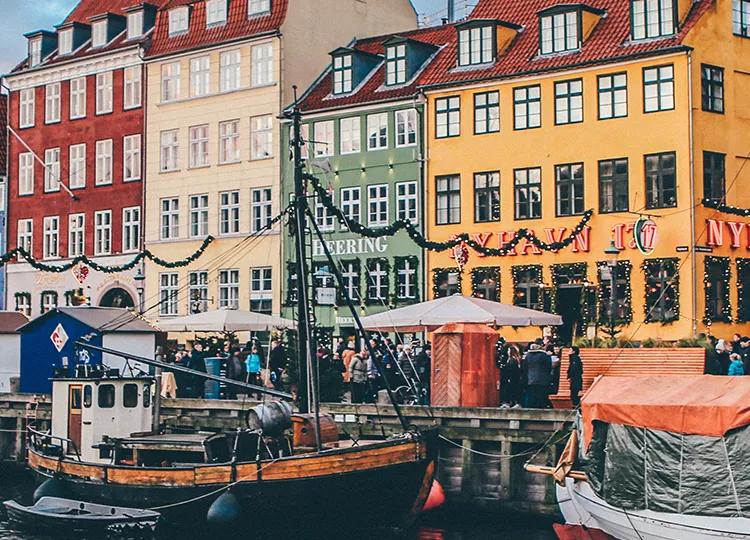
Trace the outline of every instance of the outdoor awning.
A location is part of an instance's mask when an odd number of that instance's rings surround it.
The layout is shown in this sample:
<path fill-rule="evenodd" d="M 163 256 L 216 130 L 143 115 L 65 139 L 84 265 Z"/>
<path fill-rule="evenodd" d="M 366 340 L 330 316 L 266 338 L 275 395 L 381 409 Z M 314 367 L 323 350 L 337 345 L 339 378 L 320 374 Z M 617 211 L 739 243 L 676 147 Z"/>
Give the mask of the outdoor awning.
<path fill-rule="evenodd" d="M 426 330 L 431 331 L 449 323 L 473 323 L 494 325 L 498 327 L 507 326 L 558 326 L 562 324 L 562 318 L 556 315 L 482 299 L 457 295 L 437 299 L 369 316 L 361 319 L 365 328 L 371 330 L 413 332 Z"/>
<path fill-rule="evenodd" d="M 169 332 L 229 332 L 252 331 L 267 331 L 282 328 L 296 328 L 296 323 L 291 320 L 259 313 L 239 310 L 219 309 L 179 318 L 160 320 L 157 324 L 161 330 Z"/>

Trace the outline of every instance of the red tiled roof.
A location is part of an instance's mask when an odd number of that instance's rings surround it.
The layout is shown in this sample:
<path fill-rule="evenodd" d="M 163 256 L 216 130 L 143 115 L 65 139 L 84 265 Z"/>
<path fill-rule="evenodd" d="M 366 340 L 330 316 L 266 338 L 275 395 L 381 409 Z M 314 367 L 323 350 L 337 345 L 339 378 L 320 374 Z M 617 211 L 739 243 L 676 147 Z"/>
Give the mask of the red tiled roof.
<path fill-rule="evenodd" d="M 65 23 L 74 22 L 89 24 L 89 18 L 98 15 L 108 12 L 120 15 L 125 15 L 125 9 L 142 4 L 144 0 L 82 0 L 65 19 Z M 166 0 L 150 0 L 145 3 L 151 3 L 158 6 Z"/>
<path fill-rule="evenodd" d="M 391 88 L 384 86 L 385 80 L 385 70 L 382 63 L 371 76 L 352 93 L 340 96 L 332 95 L 333 76 L 330 69 L 311 87 L 303 98 L 301 105 L 303 111 L 308 112 L 360 105 L 368 103 L 383 102 L 411 97 L 416 93 L 420 79 L 420 73 L 408 84 Z M 450 41 L 456 33 L 453 24 L 434 27 L 367 38 L 357 41 L 350 47 L 356 50 L 381 55 L 385 54 L 383 43 L 392 37 L 398 36 L 441 47 Z M 427 63 L 434 61 L 435 55 Z"/>
<path fill-rule="evenodd" d="M 492 66 L 475 69 L 456 69 L 457 45 L 456 35 L 420 79 L 420 85 L 425 86 L 447 84 L 487 79 L 493 79 L 562 69 L 595 63 L 603 63 L 640 55 L 655 54 L 679 47 L 690 29 L 711 6 L 715 0 L 696 0 L 687 18 L 676 35 L 664 38 L 634 42 L 630 40 L 630 2 L 623 0 L 587 0 L 586 5 L 607 12 L 583 44 L 580 51 L 543 56 L 538 56 L 539 32 L 539 21 L 538 12 L 545 8 L 566 3 L 553 0 L 480 0 L 471 15 L 471 19 L 498 19 L 523 26 L 523 30 L 509 49 Z"/>
<path fill-rule="evenodd" d="M 167 0 L 163 7 L 158 13 L 152 44 L 147 53 L 147 57 L 155 57 L 233 41 L 278 30 L 285 20 L 288 6 L 288 0 L 271 0 L 272 8 L 270 14 L 248 17 L 248 0 L 235 0 L 229 3 L 229 11 L 227 15 L 227 22 L 223 25 L 206 28 L 206 5 L 204 0 Z M 186 5 L 191 6 L 188 32 L 178 36 L 169 37 L 169 9 Z"/>
<path fill-rule="evenodd" d="M 8 96 L 5 94 L 1 94 L 0 97 L 0 175 L 7 175 L 7 120 L 8 122 L 7 114 Z"/>

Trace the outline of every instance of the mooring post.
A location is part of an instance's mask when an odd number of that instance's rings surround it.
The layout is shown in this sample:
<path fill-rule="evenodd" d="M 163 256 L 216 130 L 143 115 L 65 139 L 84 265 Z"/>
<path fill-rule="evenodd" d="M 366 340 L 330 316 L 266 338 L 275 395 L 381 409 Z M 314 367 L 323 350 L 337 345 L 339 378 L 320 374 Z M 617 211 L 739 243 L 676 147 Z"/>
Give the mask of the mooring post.
<path fill-rule="evenodd" d="M 512 498 L 512 488 L 513 475 L 512 471 L 513 467 L 513 463 L 511 459 L 504 458 L 499 462 L 500 472 L 499 480 L 500 482 L 499 490 L 501 499 L 507 500 Z M 511 441 L 503 440 L 500 444 L 501 454 L 503 457 L 512 455 L 513 451 L 513 444 Z"/>
<path fill-rule="evenodd" d="M 25 432 L 24 419 L 22 416 L 18 416 L 16 420 L 16 430 L 15 437 L 14 456 L 15 460 L 22 463 L 25 459 Z"/>

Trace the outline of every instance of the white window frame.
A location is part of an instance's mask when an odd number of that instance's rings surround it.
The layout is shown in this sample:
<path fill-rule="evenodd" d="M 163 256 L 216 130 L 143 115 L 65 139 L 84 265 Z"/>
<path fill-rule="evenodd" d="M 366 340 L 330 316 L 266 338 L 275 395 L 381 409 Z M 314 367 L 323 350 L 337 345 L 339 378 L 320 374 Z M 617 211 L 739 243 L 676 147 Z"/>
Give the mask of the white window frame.
<path fill-rule="evenodd" d="M 190 59 L 190 93 L 191 97 L 201 97 L 210 94 L 210 88 L 211 60 L 210 56 L 203 56 Z"/>
<path fill-rule="evenodd" d="M 219 123 L 219 164 L 225 164 L 236 163 L 241 160 L 240 139 L 240 120 L 230 120 Z"/>
<path fill-rule="evenodd" d="M 28 254 L 33 255 L 33 219 L 18 219 L 17 242 L 17 246 L 25 250 Z"/>
<path fill-rule="evenodd" d="M 61 83 L 57 82 L 55 83 L 51 83 L 45 86 L 45 124 L 59 123 L 61 120 Z"/>
<path fill-rule="evenodd" d="M 95 185 L 99 186 L 104 185 L 111 185 L 113 182 L 113 139 L 96 141 L 95 174 Z"/>
<path fill-rule="evenodd" d="M 273 130 L 274 124 L 272 115 L 264 115 L 251 118 L 251 159 L 256 160 L 267 159 L 273 157 Z"/>
<path fill-rule="evenodd" d="M 409 181 L 405 182 L 400 182 L 396 183 L 396 192 L 397 214 L 396 219 L 401 220 L 408 220 L 413 224 L 419 224 L 419 190 L 417 181 Z"/>
<path fill-rule="evenodd" d="M 44 314 L 58 307 L 58 293 L 55 291 L 45 291 L 41 293 L 41 309 L 40 313 Z"/>
<path fill-rule="evenodd" d="M 460 30 L 458 42 L 458 66 L 464 66 L 479 65 L 491 63 L 495 60 L 495 53 L 494 46 L 495 40 L 494 35 L 494 28 L 491 26 L 479 26 Z"/>
<path fill-rule="evenodd" d="M 389 131 L 388 120 L 389 114 L 385 112 L 367 115 L 367 151 L 378 150 L 388 149 L 388 129 Z"/>
<path fill-rule="evenodd" d="M 227 19 L 227 8 L 228 0 L 205 0 L 206 20 L 206 26 L 209 27 L 225 24 Z"/>
<path fill-rule="evenodd" d="M 354 116 L 340 119 L 339 124 L 340 149 L 339 150 L 342 155 L 357 153 L 361 152 L 361 116 Z"/>
<path fill-rule="evenodd" d="M 273 192 L 271 187 L 251 189 L 251 232 L 256 233 L 265 228 L 272 218 L 273 198 Z"/>
<path fill-rule="evenodd" d="M 251 68 L 252 78 L 251 77 L 253 87 L 269 85 L 274 83 L 274 47 L 272 43 L 267 43 L 254 46 L 252 48 L 251 58 L 252 58 Z"/>
<path fill-rule="evenodd" d="M 418 116 L 415 108 L 400 110 L 395 112 L 396 136 L 396 148 L 416 146 L 417 142 Z"/>
<path fill-rule="evenodd" d="M 161 240 L 169 240 L 179 238 L 180 213 L 179 206 L 179 198 L 174 197 L 164 198 L 159 201 L 160 215 L 160 223 L 159 227 Z"/>
<path fill-rule="evenodd" d="M 140 206 L 123 208 L 122 229 L 122 252 L 127 253 L 138 252 L 140 245 L 141 210 Z"/>
<path fill-rule="evenodd" d="M 127 34 L 126 39 L 130 40 L 138 38 L 143 35 L 144 25 L 144 13 L 142 9 L 128 14 L 127 17 Z"/>
<path fill-rule="evenodd" d="M 45 150 L 44 165 L 44 192 L 46 193 L 60 191 L 60 160 L 61 152 L 59 147 L 47 149 Z"/>
<path fill-rule="evenodd" d="M 677 3 L 672 0 L 631 0 L 631 8 L 632 36 L 633 40 L 653 39 L 661 37 L 674 35 L 677 29 L 677 14 L 675 8 Z"/>
<path fill-rule="evenodd" d="M 131 66 L 123 70 L 124 83 L 123 98 L 123 110 L 129 110 L 141 107 L 142 103 L 142 70 L 141 66 Z"/>
<path fill-rule="evenodd" d="M 27 195 L 31 195 L 34 193 L 35 173 L 35 159 L 33 153 L 29 152 L 19 153 L 19 170 L 18 183 L 19 189 L 18 191 L 20 196 Z"/>
<path fill-rule="evenodd" d="M 461 96 L 450 96 L 443 98 L 439 98 L 435 100 L 435 110 L 436 138 L 445 138 L 459 136 L 461 132 Z"/>
<path fill-rule="evenodd" d="M 205 238 L 208 234 L 209 194 L 201 194 L 191 195 L 189 198 L 189 238 Z"/>
<path fill-rule="evenodd" d="M 179 130 L 170 130 L 162 131 L 160 135 L 160 172 L 170 172 L 179 170 Z"/>
<path fill-rule="evenodd" d="M 70 107 L 69 116 L 71 120 L 85 118 L 87 113 L 86 94 L 87 79 L 85 76 L 72 79 L 70 81 Z"/>
<path fill-rule="evenodd" d="M 94 256 L 101 256 L 110 255 L 112 252 L 112 210 L 103 210 L 94 213 Z"/>
<path fill-rule="evenodd" d="M 189 6 L 181 6 L 168 11 L 169 25 L 169 36 L 173 36 L 185 33 L 189 30 Z"/>
<path fill-rule="evenodd" d="M 69 214 L 68 225 L 68 257 L 72 258 L 84 255 L 85 251 L 85 241 L 86 237 L 85 232 L 85 225 L 86 217 L 84 213 Z"/>
<path fill-rule="evenodd" d="M 368 227 L 389 225 L 389 184 L 367 185 L 368 203 Z"/>
<path fill-rule="evenodd" d="M 258 267 L 250 269 L 250 305 L 249 307 L 251 311 L 266 313 L 273 310 L 273 272 L 272 267 Z M 261 302 L 261 305 L 267 304 L 270 306 L 270 310 L 252 310 L 254 301 Z"/>
<path fill-rule="evenodd" d="M 219 271 L 219 308 L 234 309 L 239 309 L 240 275 L 239 269 L 223 269 Z"/>
<path fill-rule="evenodd" d="M 28 89 L 24 89 L 19 92 L 19 128 L 27 128 L 35 126 L 35 100 L 36 88 L 30 88 Z"/>
<path fill-rule="evenodd" d="M 46 216 L 43 220 L 43 258 L 46 260 L 55 259 L 59 259 L 59 243 L 60 223 L 59 216 Z"/>
<path fill-rule="evenodd" d="M 161 67 L 161 101 L 164 103 L 175 101 L 180 99 L 181 89 L 181 63 L 178 61 L 164 64 Z"/>
<path fill-rule="evenodd" d="M 123 137 L 123 181 L 125 182 L 141 180 L 142 176 L 142 166 L 141 137 L 140 133 Z"/>
<path fill-rule="evenodd" d="M 81 144 L 71 145 L 69 148 L 69 158 L 68 185 L 69 189 L 81 189 L 86 187 L 86 181 L 87 157 L 86 144 Z"/>
<path fill-rule="evenodd" d="M 240 231 L 240 190 L 234 190 L 219 193 L 219 235 L 225 235 L 238 234 Z"/>
<path fill-rule="evenodd" d="M 248 0 L 248 15 L 249 17 L 270 13 L 271 9 L 271 4 L 272 0 Z"/>
<path fill-rule="evenodd" d="M 92 48 L 99 48 L 105 46 L 108 42 L 108 24 L 107 20 L 97 21 L 91 24 L 91 32 Z"/>
<path fill-rule="evenodd" d="M 204 312 L 208 310 L 208 271 L 193 271 L 188 274 L 188 314 L 195 314 Z"/>
<path fill-rule="evenodd" d="M 159 315 L 167 317 L 178 315 L 179 278 L 179 274 L 175 272 L 159 273 Z"/>
<path fill-rule="evenodd" d="M 193 126 L 189 128 L 189 168 L 200 168 L 209 166 L 209 124 L 202 124 L 204 125 Z"/>
<path fill-rule="evenodd" d="M 581 30 L 579 22 L 579 10 L 572 10 L 553 14 L 542 16 L 540 22 L 540 54 L 545 55 L 578 50 L 581 45 Z"/>
<path fill-rule="evenodd" d="M 333 120 L 327 120 L 329 121 L 316 122 L 314 125 L 314 153 L 315 157 L 326 157 L 333 156 L 335 152 L 335 124 Z"/>
<path fill-rule="evenodd" d="M 42 59 L 42 38 L 35 38 L 28 41 L 28 52 L 29 64 L 32 68 L 37 66 L 41 63 Z"/>
<path fill-rule="evenodd" d="M 353 88 L 353 60 L 351 54 L 345 54 L 343 55 L 335 56 L 333 59 L 333 77 L 334 81 L 333 90 L 334 96 L 351 92 Z"/>
<path fill-rule="evenodd" d="M 73 53 L 73 28 L 61 30 L 58 31 L 58 55 L 67 55 Z"/>
<path fill-rule="evenodd" d="M 220 92 L 227 92 L 236 90 L 241 87 L 241 54 L 240 50 L 233 50 L 220 53 Z"/>
<path fill-rule="evenodd" d="M 406 43 L 386 47 L 386 86 L 392 86 L 406 83 L 407 77 L 407 58 Z"/>
<path fill-rule="evenodd" d="M 345 217 L 345 223 L 341 225 L 341 230 L 349 230 L 349 222 L 354 222 L 361 223 L 361 187 L 357 186 L 356 187 L 342 188 L 340 190 L 340 198 L 341 210 Z"/>

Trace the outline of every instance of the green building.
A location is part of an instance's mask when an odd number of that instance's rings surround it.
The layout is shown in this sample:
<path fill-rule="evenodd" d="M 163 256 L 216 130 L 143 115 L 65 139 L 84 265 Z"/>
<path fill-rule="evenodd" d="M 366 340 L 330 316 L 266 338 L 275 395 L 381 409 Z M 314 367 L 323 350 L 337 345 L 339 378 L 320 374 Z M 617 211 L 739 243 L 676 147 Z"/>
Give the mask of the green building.
<path fill-rule="evenodd" d="M 423 106 L 419 97 L 419 78 L 428 68 L 439 50 L 449 39 L 451 24 L 446 26 L 360 40 L 331 52 L 331 65 L 302 96 L 300 102 L 303 118 L 304 155 L 308 172 L 316 177 L 346 218 L 343 222 L 334 216 L 319 197 L 309 200 L 317 223 L 342 273 L 347 293 L 365 316 L 425 299 L 423 252 L 403 230 L 390 237 L 366 238 L 350 231 L 349 223 L 355 221 L 374 230 L 401 220 L 408 220 L 422 231 L 424 222 L 423 187 L 424 166 Z M 334 337 L 346 337 L 355 334 L 354 322 L 342 291 L 337 287 L 320 240 L 311 236 L 308 240 L 311 253 L 312 297 L 318 328 Z M 283 295 L 285 317 L 295 317 L 297 287 L 294 238 L 285 234 L 283 245 L 286 267 Z M 291 199 L 294 189 L 293 162 L 287 158 L 284 165 L 282 189 L 285 202 Z M 290 128 L 284 129 L 283 149 L 289 147 Z"/>

